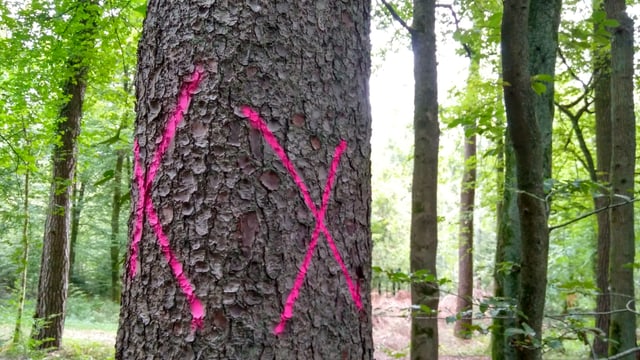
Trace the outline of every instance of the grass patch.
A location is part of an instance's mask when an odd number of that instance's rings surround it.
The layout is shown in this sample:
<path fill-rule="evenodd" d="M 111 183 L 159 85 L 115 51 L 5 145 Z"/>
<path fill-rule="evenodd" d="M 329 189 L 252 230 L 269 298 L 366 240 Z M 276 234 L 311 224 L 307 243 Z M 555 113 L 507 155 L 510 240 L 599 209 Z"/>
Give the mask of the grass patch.
<path fill-rule="evenodd" d="M 16 345 L 10 344 L 15 324 L 15 303 L 10 300 L 0 301 L 0 360 L 41 360 L 58 359 L 81 360 L 112 360 L 116 356 L 114 347 L 119 313 L 119 306 L 108 299 L 93 297 L 74 291 L 70 295 L 67 305 L 67 313 L 61 349 L 53 352 L 36 351 L 31 349 L 28 345 L 35 305 L 34 301 L 29 301 L 25 307 L 22 330 L 23 341 Z"/>

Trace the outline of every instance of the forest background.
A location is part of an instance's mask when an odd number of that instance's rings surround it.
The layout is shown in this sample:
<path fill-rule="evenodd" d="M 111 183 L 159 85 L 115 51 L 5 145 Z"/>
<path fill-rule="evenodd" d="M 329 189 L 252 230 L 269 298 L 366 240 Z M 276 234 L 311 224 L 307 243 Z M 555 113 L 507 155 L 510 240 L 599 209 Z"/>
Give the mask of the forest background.
<path fill-rule="evenodd" d="M 0 44 L 0 93 L 0 176 L 0 249 L 0 346 L 11 343 L 18 309 L 24 306 L 22 331 L 29 332 L 36 297 L 51 167 L 50 161 L 59 106 L 65 99 L 58 82 L 67 76 L 69 50 L 80 45 L 64 35 L 71 32 L 64 9 L 71 9 L 71 1 L 0 1 Z M 123 257 L 126 253 L 133 121 L 134 92 L 131 85 L 135 69 L 136 47 L 146 6 L 142 1 L 105 1 L 91 60 L 96 62 L 88 78 L 74 189 L 71 238 L 72 260 L 67 328 L 115 332 Z M 499 62 L 499 33 L 501 17 L 501 1 L 476 2 L 476 8 L 460 0 L 438 8 L 438 58 L 441 128 L 440 170 L 438 174 L 439 221 L 438 276 L 443 280 L 442 295 L 457 293 L 458 229 L 465 129 L 471 119 L 477 123 L 478 142 L 476 195 L 474 241 L 474 287 L 489 295 L 493 291 L 496 239 L 496 206 L 500 198 L 500 145 L 505 125 Z M 373 114 L 372 161 L 374 267 L 401 273 L 409 273 L 409 235 L 411 186 L 413 85 L 410 46 L 402 28 L 376 2 L 372 38 L 374 49 L 371 100 Z M 590 311 L 595 307 L 595 217 L 589 217 L 555 229 L 551 234 L 546 312 L 561 315 L 569 310 Z M 593 115 L 588 103 L 577 126 L 563 111 L 557 111 L 554 126 L 553 178 L 547 183 L 554 196 L 549 225 L 565 224 L 592 210 L 592 197 L 598 186 L 590 180 L 580 138 L 593 150 L 595 132 Z M 562 52 L 558 59 L 555 82 L 557 105 L 572 104 L 575 115 L 583 104 L 575 101 L 590 90 L 591 75 L 589 53 L 595 41 L 608 42 L 607 34 L 594 34 L 591 27 L 595 21 L 610 26 L 602 15 L 592 13 L 591 1 L 564 1 L 559 39 Z M 581 336 L 587 336 L 592 319 L 581 317 L 553 324 L 548 333 L 550 353 L 566 351 L 589 352 Z M 470 78 L 469 72 L 468 43 L 483 55 L 478 77 Z M 406 286 L 380 272 L 373 285 L 386 293 Z M 396 2 L 399 13 L 409 18 L 411 14 L 410 2 Z M 87 344 L 71 342 L 69 351 L 87 352 Z M 23 305 L 20 295 L 24 285 L 27 295 Z M 111 350 L 100 347 L 101 354 L 108 357 Z M 549 79 L 539 78 L 538 85 L 545 86 Z M 473 11 L 481 11 L 482 17 L 472 17 Z"/>

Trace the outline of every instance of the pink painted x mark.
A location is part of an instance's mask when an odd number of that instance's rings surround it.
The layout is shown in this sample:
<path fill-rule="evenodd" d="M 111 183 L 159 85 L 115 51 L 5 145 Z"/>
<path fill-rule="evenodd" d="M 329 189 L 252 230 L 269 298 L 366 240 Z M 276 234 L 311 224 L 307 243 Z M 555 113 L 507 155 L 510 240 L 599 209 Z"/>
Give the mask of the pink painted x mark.
<path fill-rule="evenodd" d="M 165 153 L 175 135 L 177 126 L 182 120 L 189 106 L 193 94 L 197 89 L 204 76 L 204 69 L 197 67 L 191 78 L 184 83 L 180 92 L 175 110 L 169 119 L 151 163 L 145 172 L 140 159 L 140 149 L 137 138 L 134 142 L 134 172 L 135 182 L 138 192 L 138 199 L 135 210 L 135 218 L 133 230 L 133 238 L 130 246 L 129 275 L 133 278 L 136 273 L 138 253 L 138 247 L 141 240 L 145 215 L 157 238 L 158 244 L 165 259 L 170 266 L 173 274 L 178 283 L 190 306 L 192 317 L 191 325 L 194 330 L 202 327 L 205 313 L 204 307 L 195 294 L 193 285 L 183 271 L 182 265 L 170 247 L 170 242 L 163 230 L 162 225 L 154 208 L 151 196 L 151 188 Z"/>
<path fill-rule="evenodd" d="M 334 155 L 323 193 L 321 205 L 319 209 L 313 201 L 306 185 L 282 147 L 259 114 L 249 107 L 245 106 L 242 110 L 243 114 L 247 117 L 251 125 L 260 132 L 279 158 L 301 192 L 305 202 L 315 219 L 315 227 L 306 253 L 300 269 L 297 275 L 292 289 L 287 298 L 284 309 L 281 315 L 281 320 L 274 330 L 275 335 L 283 332 L 287 321 L 293 316 L 293 309 L 316 248 L 320 233 L 324 234 L 333 255 L 341 269 L 353 300 L 358 309 L 362 311 L 362 303 L 358 289 L 354 284 L 342 259 L 333 239 L 324 222 L 327 207 L 341 155 L 346 150 L 347 144 L 343 139 L 335 150 Z"/>

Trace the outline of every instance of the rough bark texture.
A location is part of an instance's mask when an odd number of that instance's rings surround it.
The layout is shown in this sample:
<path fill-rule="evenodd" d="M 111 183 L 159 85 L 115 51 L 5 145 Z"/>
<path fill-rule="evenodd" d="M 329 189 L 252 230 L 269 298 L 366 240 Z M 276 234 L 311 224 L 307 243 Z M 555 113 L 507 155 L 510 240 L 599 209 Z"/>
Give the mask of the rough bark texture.
<path fill-rule="evenodd" d="M 608 191 L 609 177 L 611 166 L 611 153 L 612 149 L 611 128 L 611 61 L 609 49 L 597 48 L 594 53 L 594 99 L 596 130 L 596 157 L 597 161 L 596 180 L 602 185 L 594 199 L 594 205 L 596 209 L 603 208 L 610 205 L 610 199 Z M 595 322 L 597 328 L 603 331 L 605 337 L 596 337 L 594 343 L 594 353 L 600 357 L 607 357 L 609 343 L 605 340 L 609 333 L 610 313 L 611 307 L 609 289 L 609 258 L 611 237 L 610 236 L 610 228 L 609 211 L 603 211 L 596 214 L 598 230 L 597 237 L 596 267 L 595 271 L 596 277 L 596 285 L 599 290 L 599 295 L 596 300 L 596 311 Z"/>
<path fill-rule="evenodd" d="M 111 219 L 110 250 L 111 276 L 111 297 L 113 301 L 118 302 L 120 299 L 121 284 L 120 283 L 120 243 L 118 239 L 120 232 L 120 218 L 122 191 L 122 173 L 125 154 L 123 150 L 117 150 L 116 159 L 116 163 L 114 171 L 113 182 L 112 210 Z"/>
<path fill-rule="evenodd" d="M 202 329 L 192 332 L 189 304 L 159 248 L 156 236 L 145 219 L 139 251 L 139 271 L 135 277 L 125 276 L 115 358 L 119 359 L 371 359 L 373 355 L 370 316 L 371 247 L 370 230 L 370 109 L 368 101 L 369 57 L 369 2 L 301 1 L 192 2 L 151 0 L 149 4 L 140 45 L 136 83 L 137 103 L 136 136 L 143 168 L 149 167 L 183 82 L 189 79 L 197 65 L 203 68 L 204 76 L 148 191 L 170 244 L 206 311 Z M 273 333 L 308 247 L 316 222 L 295 184 L 270 146 L 239 111 L 246 104 L 260 113 L 302 177 L 319 209 L 335 146 L 344 138 L 348 148 L 340 160 L 325 222 L 362 297 L 364 312 L 359 312 L 349 292 L 343 274 L 322 234 L 285 332 L 278 336 Z M 134 186 L 131 203 L 136 205 L 140 192 Z"/>
<path fill-rule="evenodd" d="M 611 117 L 612 125 L 611 200 L 612 204 L 622 203 L 634 197 L 635 143 L 635 121 L 633 97 L 633 58 L 634 54 L 633 41 L 633 21 L 627 16 L 625 0 L 606 0 L 605 7 L 608 17 L 618 21 L 619 26 L 612 29 L 611 48 Z M 636 346 L 636 323 L 634 295 L 633 267 L 635 254 L 634 217 L 634 206 L 630 205 L 613 207 L 610 212 L 610 272 L 611 308 L 614 312 L 611 316 L 609 350 L 610 356 L 632 348 Z M 629 354 L 622 359 L 634 359 L 636 354 Z M 620 309 L 629 309 L 629 311 L 615 312 Z"/>
<path fill-rule="evenodd" d="M 495 281 L 495 297 L 502 302 L 502 308 L 493 321 L 491 346 L 493 359 L 499 360 L 508 359 L 517 359 L 516 348 L 511 344 L 512 339 L 505 334 L 505 329 L 517 327 L 515 312 L 510 310 L 510 306 L 515 306 L 518 296 L 520 284 L 520 276 L 522 239 L 520 229 L 520 220 L 517 201 L 517 181 L 516 160 L 508 129 L 505 135 L 503 180 L 502 200 L 498 207 L 497 216 L 498 220 L 497 239 L 494 275 Z"/>
<path fill-rule="evenodd" d="M 414 137 L 415 141 L 412 192 L 412 212 L 410 242 L 411 251 L 410 260 L 411 271 L 425 270 L 436 277 L 437 233 L 437 183 L 439 136 L 435 23 L 435 0 L 414 0 L 414 15 L 412 27 L 412 44 L 414 56 L 414 77 L 415 81 L 414 106 Z M 411 344 L 411 360 L 438 358 L 438 323 L 435 314 L 426 314 L 417 310 L 412 319 Z M 412 283 L 412 305 L 425 305 L 434 310 L 438 309 L 439 291 L 436 283 Z"/>
<path fill-rule="evenodd" d="M 519 359 L 541 359 L 540 343 L 547 281 L 547 267 L 549 236 L 547 224 L 547 209 L 543 187 L 544 175 L 544 143 L 533 105 L 534 94 L 531 85 L 531 75 L 529 69 L 529 45 L 526 31 L 529 17 L 529 0 L 512 0 L 504 3 L 504 11 L 502 27 L 502 54 L 503 76 L 505 82 L 504 91 L 507 119 L 516 157 L 518 189 L 518 204 L 521 224 L 522 250 L 521 282 L 518 302 L 520 314 L 518 318 L 519 324 L 526 323 L 536 332 L 533 338 L 522 338 L 517 350 Z"/>

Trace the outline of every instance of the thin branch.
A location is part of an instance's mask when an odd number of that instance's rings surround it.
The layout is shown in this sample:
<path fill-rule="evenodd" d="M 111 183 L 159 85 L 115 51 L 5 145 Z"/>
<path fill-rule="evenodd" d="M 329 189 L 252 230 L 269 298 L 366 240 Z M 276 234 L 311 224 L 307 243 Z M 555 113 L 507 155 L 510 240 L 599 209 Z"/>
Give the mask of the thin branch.
<path fill-rule="evenodd" d="M 635 347 L 622 352 L 617 354 L 610 357 L 602 358 L 598 358 L 598 360 L 614 360 L 622 358 L 628 355 L 636 352 L 640 352 L 640 347 Z"/>
<path fill-rule="evenodd" d="M 393 18 L 401 24 L 409 33 L 413 34 L 415 30 L 415 29 L 408 25 L 406 21 L 401 17 L 392 5 L 385 0 L 381 0 L 382 3 Z"/>
<path fill-rule="evenodd" d="M 452 4 L 441 4 L 437 3 L 435 6 L 437 7 L 449 9 L 450 12 L 454 20 L 456 31 L 460 31 L 459 23 L 460 21 L 454 8 Z M 470 46 L 466 43 L 462 43 L 462 45 L 465 51 L 468 58 L 471 59 L 473 53 Z"/>
<path fill-rule="evenodd" d="M 564 227 L 591 216 L 610 209 L 640 201 L 640 198 L 628 199 L 623 198 L 623 202 L 618 203 L 609 205 L 605 207 L 599 208 L 581 215 L 577 217 L 560 224 L 553 226 L 549 227 L 548 231 L 550 232 L 559 228 Z"/>

